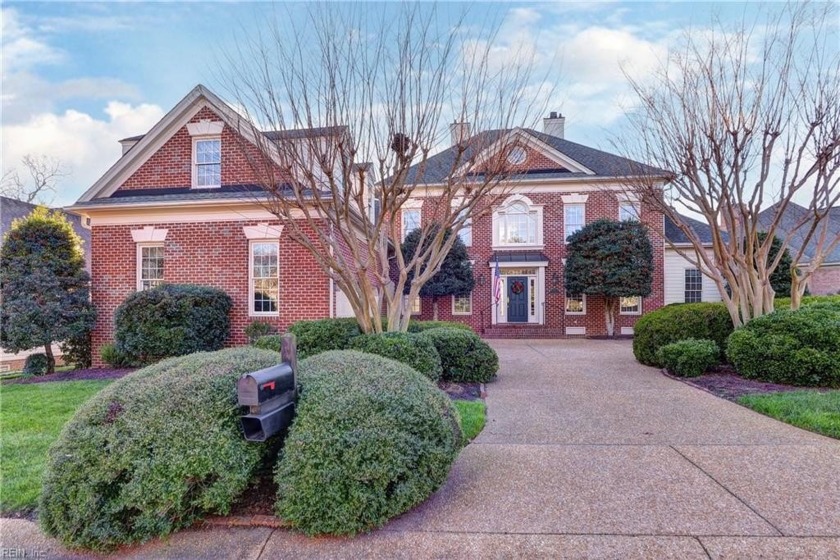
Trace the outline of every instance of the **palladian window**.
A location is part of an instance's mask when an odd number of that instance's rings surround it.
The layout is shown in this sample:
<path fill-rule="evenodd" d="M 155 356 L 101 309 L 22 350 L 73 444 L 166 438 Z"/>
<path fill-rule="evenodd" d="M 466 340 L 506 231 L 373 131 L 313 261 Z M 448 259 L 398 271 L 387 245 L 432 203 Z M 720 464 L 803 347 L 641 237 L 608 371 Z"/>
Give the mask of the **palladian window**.
<path fill-rule="evenodd" d="M 534 246 L 542 244 L 542 209 L 529 204 L 524 200 L 514 200 L 505 205 L 494 214 L 494 245 L 503 246 Z"/>

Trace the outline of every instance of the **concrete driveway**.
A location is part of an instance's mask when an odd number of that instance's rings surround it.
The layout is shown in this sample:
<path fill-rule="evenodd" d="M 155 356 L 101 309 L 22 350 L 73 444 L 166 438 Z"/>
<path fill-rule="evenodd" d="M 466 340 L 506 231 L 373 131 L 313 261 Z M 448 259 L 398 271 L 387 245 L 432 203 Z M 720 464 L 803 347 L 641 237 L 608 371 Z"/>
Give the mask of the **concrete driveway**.
<path fill-rule="evenodd" d="M 309 539 L 287 531 L 262 528 L 189 531 L 124 553 L 124 557 L 144 558 L 417 557 L 714 558 L 840 558 L 840 442 L 785 425 L 661 375 L 658 370 L 636 364 L 628 341 L 565 340 L 561 341 L 493 341 L 502 361 L 499 379 L 488 386 L 488 424 L 478 439 L 462 452 L 445 486 L 427 502 L 370 535 L 352 539 Z M 3 539 L 3 547 L 30 542 L 60 556 L 64 553 L 25 522 L 3 522 L 17 540 Z"/>

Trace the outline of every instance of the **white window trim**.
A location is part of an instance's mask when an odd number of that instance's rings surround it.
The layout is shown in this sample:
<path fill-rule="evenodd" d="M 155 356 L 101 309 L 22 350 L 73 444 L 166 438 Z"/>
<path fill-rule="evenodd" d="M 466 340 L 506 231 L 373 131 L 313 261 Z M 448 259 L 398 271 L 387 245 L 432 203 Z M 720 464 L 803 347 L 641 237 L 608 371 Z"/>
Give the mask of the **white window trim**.
<path fill-rule="evenodd" d="M 192 141 L 191 166 L 191 173 L 192 189 L 217 189 L 221 187 L 221 135 L 208 135 L 204 136 L 193 136 Z M 219 162 L 220 170 L 219 184 L 211 185 L 197 185 L 197 171 L 198 165 L 196 159 L 197 153 L 196 146 L 199 141 L 212 141 L 214 140 L 218 140 L 220 144 L 220 158 Z"/>
<path fill-rule="evenodd" d="M 563 243 L 566 244 L 568 243 L 568 237 L 571 237 L 566 235 L 567 223 L 567 209 L 571 207 L 580 207 L 582 210 L 582 222 L 581 229 L 586 226 L 586 210 L 585 197 L 582 202 L 580 201 L 566 203 L 564 196 L 563 215 Z M 574 199 L 579 201 L 579 198 Z"/>
<path fill-rule="evenodd" d="M 250 239 L 248 245 L 248 317 L 279 317 L 280 313 L 280 265 L 280 251 L 278 238 L 270 239 Z M 254 302 L 253 298 L 254 294 L 253 256 L 253 245 L 262 243 L 271 243 L 277 246 L 278 264 L 277 262 L 278 273 L 277 310 L 274 312 L 258 312 L 254 310 Z"/>
<path fill-rule="evenodd" d="M 458 233 L 459 238 L 464 241 L 461 235 L 465 230 L 469 229 L 470 233 L 470 238 L 469 243 L 464 242 L 465 247 L 472 247 L 473 244 L 472 239 L 472 233 L 473 222 L 472 218 L 469 214 L 469 208 L 465 208 L 461 211 L 467 211 L 468 215 L 461 228 Z M 463 200 L 459 199 L 453 199 L 451 206 L 453 210 L 460 206 Z"/>
<path fill-rule="evenodd" d="M 401 240 L 404 241 L 410 232 L 406 230 L 406 223 L 404 217 L 407 211 L 415 212 L 416 211 L 418 215 L 418 221 L 420 225 L 419 227 L 422 227 L 422 208 L 419 206 L 408 206 L 404 205 L 400 212 L 400 220 L 401 236 Z"/>
<path fill-rule="evenodd" d="M 472 297 L 472 292 L 470 292 L 468 296 L 452 296 L 452 316 L 467 316 L 472 315 L 473 304 Z M 455 311 L 455 300 L 459 297 L 469 297 L 469 304 L 470 312 Z"/>
<path fill-rule="evenodd" d="M 582 304 L 583 310 L 580 312 L 576 312 L 568 311 L 567 304 L 568 297 L 569 295 L 567 291 L 564 295 L 564 315 L 579 316 L 586 315 L 586 310 L 587 306 L 586 299 L 586 293 L 582 294 Z"/>
<path fill-rule="evenodd" d="M 637 221 L 641 221 L 641 205 L 638 201 L 628 200 L 620 200 L 619 203 L 618 217 L 619 221 L 624 221 L 621 216 L 622 212 L 622 206 L 628 205 L 632 207 L 633 219 Z"/>
<path fill-rule="evenodd" d="M 633 296 L 639 299 L 638 311 L 634 312 L 629 312 L 621 311 L 620 298 L 619 301 L 619 315 L 632 316 L 637 316 L 642 314 L 643 306 L 643 302 L 644 298 L 641 296 Z"/>
<path fill-rule="evenodd" d="M 535 204 L 527 197 L 523 195 L 513 195 L 509 197 L 498 207 L 493 211 L 492 226 L 493 230 L 492 245 L 493 250 L 514 248 L 519 249 L 544 249 L 544 237 L 543 233 L 544 227 L 543 213 L 544 205 L 539 204 Z M 536 221 L 536 243 L 531 244 L 523 243 L 502 243 L 499 237 L 498 226 L 498 221 L 502 214 L 509 207 L 518 202 L 523 203 L 529 207 L 529 212 L 535 213 Z"/>
<path fill-rule="evenodd" d="M 142 248 L 156 247 L 165 248 L 164 242 L 155 242 L 140 242 L 136 243 L 136 291 L 143 291 L 142 264 Z M 166 263 L 165 265 L 166 259 L 164 255 L 164 276 L 165 278 Z"/>

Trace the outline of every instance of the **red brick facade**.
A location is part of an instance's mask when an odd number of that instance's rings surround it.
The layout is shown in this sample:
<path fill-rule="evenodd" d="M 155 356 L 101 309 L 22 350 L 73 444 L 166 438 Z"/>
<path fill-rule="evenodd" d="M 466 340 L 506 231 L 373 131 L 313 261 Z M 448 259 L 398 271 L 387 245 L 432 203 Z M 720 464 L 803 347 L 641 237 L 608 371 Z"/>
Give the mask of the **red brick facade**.
<path fill-rule="evenodd" d="M 825 265 L 815 271 L 812 275 L 809 284 L 809 289 L 812 294 L 817 295 L 825 295 L 840 294 L 840 265 L 825 266 Z"/>

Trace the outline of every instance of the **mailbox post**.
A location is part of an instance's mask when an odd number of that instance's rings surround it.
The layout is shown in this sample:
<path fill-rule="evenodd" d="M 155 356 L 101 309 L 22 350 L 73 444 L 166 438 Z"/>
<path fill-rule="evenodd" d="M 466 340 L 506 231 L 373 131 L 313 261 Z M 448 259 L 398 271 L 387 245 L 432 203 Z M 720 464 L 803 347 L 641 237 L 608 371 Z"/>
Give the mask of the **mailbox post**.
<path fill-rule="evenodd" d="M 241 419 L 245 439 L 249 441 L 264 441 L 288 428 L 294 417 L 297 394 L 297 365 L 295 335 L 289 333 L 281 337 L 281 356 L 283 361 L 278 365 L 242 375 L 237 383 L 238 404 L 246 407 L 250 410 Z"/>

